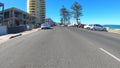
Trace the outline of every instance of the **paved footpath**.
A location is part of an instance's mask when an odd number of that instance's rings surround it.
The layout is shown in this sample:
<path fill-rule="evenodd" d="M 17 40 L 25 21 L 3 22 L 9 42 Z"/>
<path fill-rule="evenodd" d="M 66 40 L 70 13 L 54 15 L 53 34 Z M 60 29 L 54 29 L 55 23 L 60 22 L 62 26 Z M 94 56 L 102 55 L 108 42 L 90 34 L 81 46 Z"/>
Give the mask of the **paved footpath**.
<path fill-rule="evenodd" d="M 20 35 L 20 34 L 25 35 L 35 32 L 39 29 L 41 28 L 36 28 L 38 29 L 33 29 L 29 31 L 25 31 L 20 33 L 13 34 L 9 34 L 1 36 L 0 37 L 0 44 L 1 44 L 9 40 L 11 38 L 9 37 Z"/>

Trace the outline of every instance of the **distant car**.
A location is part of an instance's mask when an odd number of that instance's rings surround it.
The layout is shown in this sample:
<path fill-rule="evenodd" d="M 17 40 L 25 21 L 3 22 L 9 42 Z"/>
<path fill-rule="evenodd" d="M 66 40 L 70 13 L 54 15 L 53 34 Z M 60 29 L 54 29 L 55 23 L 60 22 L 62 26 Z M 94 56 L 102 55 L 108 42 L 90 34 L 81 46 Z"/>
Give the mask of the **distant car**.
<path fill-rule="evenodd" d="M 90 25 L 85 25 L 84 28 L 89 30 L 102 31 L 106 31 L 106 27 L 105 29 L 102 25 L 98 24 L 88 24 Z"/>
<path fill-rule="evenodd" d="M 57 25 L 56 24 L 52 24 L 49 26 L 53 27 Z"/>
<path fill-rule="evenodd" d="M 41 23 L 41 29 L 51 29 L 51 25 L 47 23 L 43 23 L 42 25 Z"/>
<path fill-rule="evenodd" d="M 68 24 L 68 27 L 74 27 L 74 25 L 72 24 Z"/>
<path fill-rule="evenodd" d="M 64 24 L 60 26 L 66 27 L 69 25 L 66 24 Z"/>

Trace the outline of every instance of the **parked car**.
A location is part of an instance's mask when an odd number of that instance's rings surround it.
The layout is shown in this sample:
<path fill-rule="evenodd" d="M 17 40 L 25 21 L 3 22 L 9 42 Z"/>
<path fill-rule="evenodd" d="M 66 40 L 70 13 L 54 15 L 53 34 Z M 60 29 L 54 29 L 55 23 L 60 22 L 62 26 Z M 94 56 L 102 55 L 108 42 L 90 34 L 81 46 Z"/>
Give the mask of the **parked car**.
<path fill-rule="evenodd" d="M 56 24 L 52 24 L 49 26 L 53 27 L 57 25 Z"/>
<path fill-rule="evenodd" d="M 68 24 L 68 27 L 74 27 L 74 25 L 72 24 Z"/>
<path fill-rule="evenodd" d="M 51 25 L 48 23 L 45 23 L 41 24 L 41 29 L 51 29 Z"/>
<path fill-rule="evenodd" d="M 64 24 L 60 26 L 66 27 L 69 25 L 66 24 Z"/>
<path fill-rule="evenodd" d="M 90 25 L 85 25 L 84 28 L 90 30 L 102 31 L 106 31 L 106 27 L 105 29 L 102 25 L 98 24 L 88 24 Z"/>
<path fill-rule="evenodd" d="M 80 24 L 79 23 L 78 28 L 84 28 L 84 25 L 86 24 Z"/>

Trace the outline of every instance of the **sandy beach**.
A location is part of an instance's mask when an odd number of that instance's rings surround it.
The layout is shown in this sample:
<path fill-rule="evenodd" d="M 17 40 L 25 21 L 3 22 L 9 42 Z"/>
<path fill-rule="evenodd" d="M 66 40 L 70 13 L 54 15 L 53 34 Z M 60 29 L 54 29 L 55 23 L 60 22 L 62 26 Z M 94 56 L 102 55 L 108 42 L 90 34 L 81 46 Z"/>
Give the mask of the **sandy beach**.
<path fill-rule="evenodd" d="M 113 29 L 107 28 L 107 31 L 110 32 L 120 34 L 120 29 Z"/>

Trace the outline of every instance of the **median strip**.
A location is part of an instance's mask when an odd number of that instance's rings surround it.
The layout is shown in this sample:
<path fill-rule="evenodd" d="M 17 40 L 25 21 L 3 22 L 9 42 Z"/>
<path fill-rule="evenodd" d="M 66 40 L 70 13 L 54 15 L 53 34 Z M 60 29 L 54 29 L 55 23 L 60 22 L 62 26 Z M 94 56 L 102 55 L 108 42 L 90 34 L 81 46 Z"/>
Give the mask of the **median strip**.
<path fill-rule="evenodd" d="M 113 58 L 120 62 L 120 59 L 109 52 L 102 48 L 99 48 L 99 49 L 107 54 Z"/>

